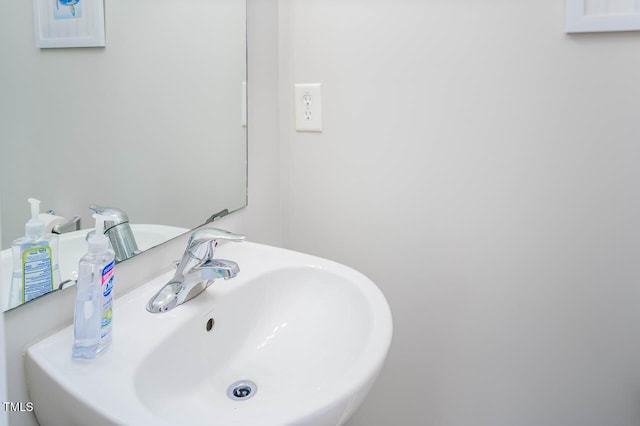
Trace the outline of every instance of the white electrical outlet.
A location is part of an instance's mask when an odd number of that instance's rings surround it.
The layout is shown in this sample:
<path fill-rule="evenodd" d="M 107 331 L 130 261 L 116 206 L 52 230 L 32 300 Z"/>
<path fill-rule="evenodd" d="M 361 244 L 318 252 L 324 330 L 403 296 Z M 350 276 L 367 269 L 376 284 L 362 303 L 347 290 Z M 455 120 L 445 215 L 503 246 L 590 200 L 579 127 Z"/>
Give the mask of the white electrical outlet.
<path fill-rule="evenodd" d="M 322 120 L 321 83 L 314 83 L 310 84 L 294 84 L 295 100 L 294 104 L 296 120 L 296 131 L 318 132 L 322 132 Z"/>

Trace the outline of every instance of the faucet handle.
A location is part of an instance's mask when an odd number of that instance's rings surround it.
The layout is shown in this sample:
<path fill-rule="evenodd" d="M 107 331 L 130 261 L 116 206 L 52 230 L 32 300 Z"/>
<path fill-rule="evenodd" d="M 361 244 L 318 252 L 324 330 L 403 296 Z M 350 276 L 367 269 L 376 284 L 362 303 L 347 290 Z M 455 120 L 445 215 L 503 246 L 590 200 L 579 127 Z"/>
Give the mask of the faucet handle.
<path fill-rule="evenodd" d="M 189 244 L 195 244 L 207 241 L 229 241 L 240 242 L 246 240 L 246 235 L 237 234 L 224 230 L 216 228 L 202 228 L 193 232 L 190 237 Z"/>
<path fill-rule="evenodd" d="M 60 234 L 80 230 L 81 217 L 76 215 L 68 221 L 64 223 L 55 225 L 52 229 L 52 233 Z"/>
<path fill-rule="evenodd" d="M 246 236 L 215 228 L 202 228 L 193 232 L 189 238 L 188 247 L 188 252 L 191 256 L 201 260 L 212 259 L 213 257 L 213 252 L 219 241 L 229 241 L 240 242 L 246 240 Z M 206 254 L 200 257 L 197 253 L 200 247 L 206 244 L 207 246 Z"/>

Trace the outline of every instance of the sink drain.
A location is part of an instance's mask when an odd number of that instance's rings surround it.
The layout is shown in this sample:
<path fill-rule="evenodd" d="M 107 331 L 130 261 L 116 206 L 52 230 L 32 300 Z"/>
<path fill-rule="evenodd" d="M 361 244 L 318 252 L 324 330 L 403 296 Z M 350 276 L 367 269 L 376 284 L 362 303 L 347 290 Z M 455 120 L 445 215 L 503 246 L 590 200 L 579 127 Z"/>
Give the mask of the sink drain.
<path fill-rule="evenodd" d="M 256 384 L 250 381 L 246 380 L 242 380 L 233 383 L 228 387 L 227 391 L 227 395 L 230 399 L 240 401 L 246 400 L 252 397 L 256 393 L 257 389 Z"/>

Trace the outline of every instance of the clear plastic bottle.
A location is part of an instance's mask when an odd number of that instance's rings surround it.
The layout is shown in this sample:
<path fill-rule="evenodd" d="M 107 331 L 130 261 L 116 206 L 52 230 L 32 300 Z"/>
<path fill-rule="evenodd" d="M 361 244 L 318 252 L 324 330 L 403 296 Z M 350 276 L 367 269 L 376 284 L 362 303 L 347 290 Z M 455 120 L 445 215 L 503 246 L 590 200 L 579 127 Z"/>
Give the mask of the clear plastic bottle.
<path fill-rule="evenodd" d="M 58 265 L 58 235 L 45 233 L 45 225 L 39 218 L 39 210 L 40 200 L 29 198 L 28 200 L 31 205 L 31 219 L 25 224 L 25 235 L 12 243 L 13 269 L 9 302 L 9 307 L 15 307 L 57 289 L 60 283 L 60 273 Z"/>
<path fill-rule="evenodd" d="M 92 359 L 109 345 L 111 338 L 111 320 L 113 275 L 115 260 L 114 252 L 110 247 L 108 238 L 103 234 L 104 220 L 110 218 L 95 214 L 93 216 L 96 220 L 96 232 L 88 239 L 88 252 L 80 259 L 78 271 L 77 290 L 74 317 L 74 339 L 72 351 L 72 358 Z"/>

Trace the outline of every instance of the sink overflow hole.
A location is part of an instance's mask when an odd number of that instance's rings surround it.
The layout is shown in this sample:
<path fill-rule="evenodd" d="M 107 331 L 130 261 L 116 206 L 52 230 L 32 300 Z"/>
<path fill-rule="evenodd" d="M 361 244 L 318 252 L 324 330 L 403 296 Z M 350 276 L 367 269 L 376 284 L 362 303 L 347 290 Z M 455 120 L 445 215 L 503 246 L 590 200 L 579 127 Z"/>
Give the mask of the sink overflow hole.
<path fill-rule="evenodd" d="M 227 392 L 228 397 L 233 400 L 240 401 L 248 399 L 254 395 L 257 391 L 257 387 L 255 383 L 246 380 L 242 380 L 233 383 L 228 387 Z"/>
<path fill-rule="evenodd" d="M 207 321 L 206 326 L 206 328 L 207 332 L 211 331 L 215 323 L 214 319 L 212 318 L 211 318 Z"/>

